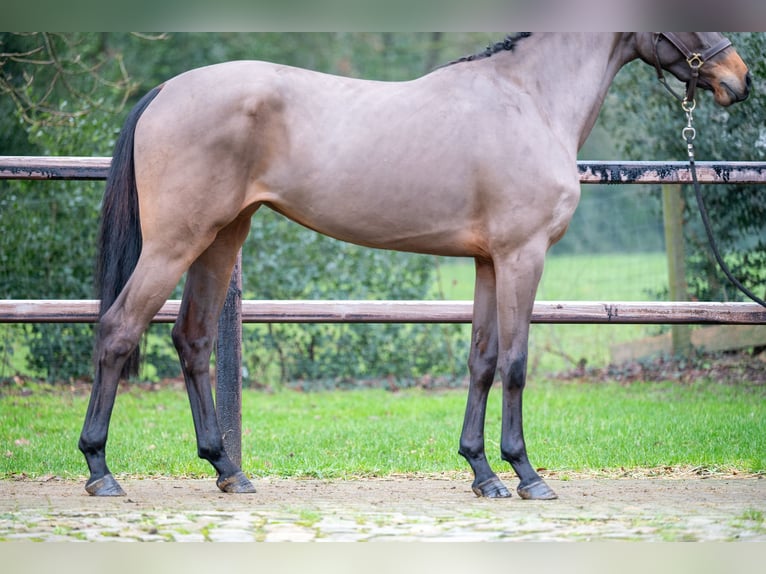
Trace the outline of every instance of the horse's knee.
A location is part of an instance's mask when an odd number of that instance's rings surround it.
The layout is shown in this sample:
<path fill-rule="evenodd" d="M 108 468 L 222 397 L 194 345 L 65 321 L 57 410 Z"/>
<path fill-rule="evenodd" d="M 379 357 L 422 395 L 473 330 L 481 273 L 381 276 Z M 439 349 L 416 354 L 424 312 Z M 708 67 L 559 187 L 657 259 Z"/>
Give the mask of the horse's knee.
<path fill-rule="evenodd" d="M 509 354 L 502 363 L 500 368 L 504 385 L 508 388 L 514 389 L 524 389 L 526 382 L 527 358 L 527 352 L 517 353 Z"/>
<path fill-rule="evenodd" d="M 494 378 L 497 367 L 497 354 L 495 353 L 491 355 L 486 355 L 472 354 L 469 358 L 468 365 L 470 374 L 472 380 L 481 381 L 485 381 L 489 380 L 490 384 Z"/>

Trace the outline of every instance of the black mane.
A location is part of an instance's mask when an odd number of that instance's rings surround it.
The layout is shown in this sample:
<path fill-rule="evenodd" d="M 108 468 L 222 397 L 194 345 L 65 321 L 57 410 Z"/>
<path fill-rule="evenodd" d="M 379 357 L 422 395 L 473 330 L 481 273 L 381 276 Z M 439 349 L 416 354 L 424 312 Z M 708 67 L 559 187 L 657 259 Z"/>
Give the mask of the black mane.
<path fill-rule="evenodd" d="M 474 61 L 488 58 L 501 51 L 513 51 L 517 45 L 519 41 L 532 35 L 530 32 L 522 32 L 509 35 L 502 41 L 491 44 L 482 52 L 476 54 L 465 56 L 442 66 L 444 67 L 460 63 Z"/>

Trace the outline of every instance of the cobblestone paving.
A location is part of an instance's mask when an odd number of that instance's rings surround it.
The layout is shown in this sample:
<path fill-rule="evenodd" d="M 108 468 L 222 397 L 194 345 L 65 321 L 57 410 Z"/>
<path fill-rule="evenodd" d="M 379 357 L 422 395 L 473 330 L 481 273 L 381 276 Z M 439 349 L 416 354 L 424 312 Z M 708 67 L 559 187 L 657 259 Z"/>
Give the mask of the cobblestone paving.
<path fill-rule="evenodd" d="M 0 481 L 0 541 L 406 541 L 582 541 L 586 540 L 717 541 L 749 540 L 766 542 L 766 481 L 760 478 L 734 479 L 603 479 L 548 481 L 561 498 L 556 501 L 489 500 L 478 499 L 471 493 L 468 480 L 417 477 L 336 481 L 267 479 L 253 481 L 258 492 L 253 495 L 226 495 L 217 491 L 213 480 L 120 479 L 128 497 L 101 499 L 85 495 L 80 482 L 56 479 L 42 480 Z"/>

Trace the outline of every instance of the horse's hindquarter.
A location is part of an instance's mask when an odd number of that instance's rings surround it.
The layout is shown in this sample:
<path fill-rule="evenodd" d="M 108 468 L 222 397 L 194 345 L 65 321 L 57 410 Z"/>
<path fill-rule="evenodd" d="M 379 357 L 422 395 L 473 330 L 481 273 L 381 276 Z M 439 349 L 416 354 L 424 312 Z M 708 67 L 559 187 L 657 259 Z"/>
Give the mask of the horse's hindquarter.
<path fill-rule="evenodd" d="M 522 109 L 530 100 L 521 96 L 511 103 L 501 101 L 491 78 L 460 76 L 460 71 L 444 70 L 411 82 L 374 82 L 350 79 L 264 63 L 240 62 L 207 68 L 179 77 L 172 83 L 183 83 L 191 111 L 175 109 L 179 122 L 195 119 L 194 147 L 185 149 L 183 154 L 201 154 L 197 161 L 187 156 L 184 167 L 204 165 L 219 174 L 211 187 L 198 193 L 213 194 L 220 209 L 240 211 L 248 205 L 264 203 L 305 226 L 346 241 L 374 247 L 450 255 L 487 256 L 491 250 L 489 234 L 514 242 L 547 230 L 560 207 L 543 180 L 551 174 L 539 169 L 531 175 L 525 167 L 546 145 L 548 134 L 530 133 L 524 125 L 536 110 Z M 168 121 L 166 130 L 190 130 Z M 183 86 L 170 84 L 165 88 L 180 91 Z"/>

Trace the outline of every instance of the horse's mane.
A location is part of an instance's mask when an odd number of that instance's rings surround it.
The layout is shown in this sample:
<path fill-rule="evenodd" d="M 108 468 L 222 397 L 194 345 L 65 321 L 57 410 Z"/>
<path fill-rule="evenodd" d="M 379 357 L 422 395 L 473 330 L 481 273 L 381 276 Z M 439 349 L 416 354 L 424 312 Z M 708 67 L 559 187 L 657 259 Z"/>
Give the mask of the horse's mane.
<path fill-rule="evenodd" d="M 513 51 L 517 45 L 519 41 L 532 35 L 530 32 L 523 32 L 508 35 L 504 40 L 488 45 L 486 49 L 482 52 L 462 57 L 446 64 L 440 67 L 450 66 L 455 64 L 474 61 L 488 58 L 501 51 Z"/>

